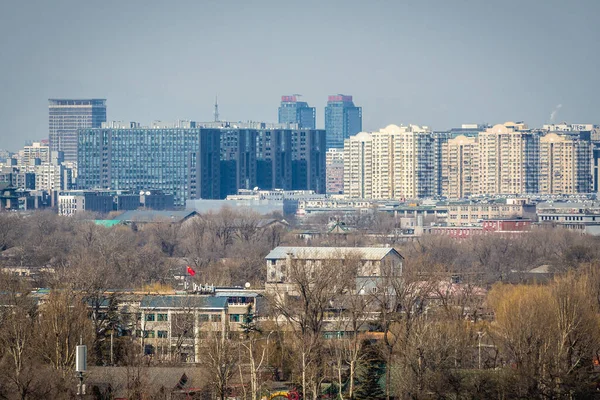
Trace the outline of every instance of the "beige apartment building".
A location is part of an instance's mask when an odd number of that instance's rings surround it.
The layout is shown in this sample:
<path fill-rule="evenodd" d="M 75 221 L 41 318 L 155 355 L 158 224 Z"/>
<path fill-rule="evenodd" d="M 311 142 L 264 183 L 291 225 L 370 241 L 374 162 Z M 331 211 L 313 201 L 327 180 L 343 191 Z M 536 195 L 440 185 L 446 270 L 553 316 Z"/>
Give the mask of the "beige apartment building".
<path fill-rule="evenodd" d="M 527 124 L 507 122 L 503 124 L 498 124 L 479 133 L 478 144 L 480 153 L 479 172 L 479 194 L 515 194 L 536 193 L 538 186 L 538 175 L 539 143 L 537 135 L 527 128 Z"/>
<path fill-rule="evenodd" d="M 362 132 L 345 140 L 344 145 L 344 193 L 347 197 L 354 198 L 371 198 L 372 194 L 372 178 L 373 174 L 372 167 L 372 135 L 366 132 Z"/>
<path fill-rule="evenodd" d="M 50 149 L 48 145 L 45 145 L 40 142 L 34 142 L 30 145 L 23 146 L 23 149 L 19 150 L 17 158 L 19 165 L 30 165 L 35 159 L 39 159 L 41 163 L 50 163 Z"/>
<path fill-rule="evenodd" d="M 368 133 L 361 133 L 347 140 L 344 152 L 345 165 L 344 174 L 344 193 L 349 197 L 354 197 L 380 199 L 412 199 L 422 197 L 430 197 L 436 195 L 435 188 L 434 153 L 434 143 L 432 132 L 426 127 L 420 127 L 415 125 L 403 126 L 390 125 L 378 132 Z M 371 176 L 366 176 L 367 171 L 371 171 Z M 367 152 L 371 155 L 369 159 Z"/>
<path fill-rule="evenodd" d="M 592 191 L 591 167 L 592 153 L 592 146 L 589 141 L 581 140 L 578 136 L 550 133 L 540 139 L 540 159 L 539 194 L 565 194 L 588 193 Z"/>
<path fill-rule="evenodd" d="M 479 193 L 479 150 L 476 138 L 461 135 L 444 143 L 442 149 L 442 195 L 452 199 L 459 199 L 474 195 Z"/>

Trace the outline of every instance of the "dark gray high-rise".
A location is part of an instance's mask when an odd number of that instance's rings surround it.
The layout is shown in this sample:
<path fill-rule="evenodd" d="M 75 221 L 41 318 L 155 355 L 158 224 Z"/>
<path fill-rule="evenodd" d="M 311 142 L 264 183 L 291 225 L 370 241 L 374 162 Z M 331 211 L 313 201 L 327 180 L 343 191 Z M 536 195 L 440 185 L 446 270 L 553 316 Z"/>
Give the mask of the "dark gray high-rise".
<path fill-rule="evenodd" d="M 51 151 L 63 151 L 65 161 L 77 161 L 78 129 L 95 128 L 100 128 L 102 123 L 106 121 L 106 99 L 49 99 L 49 142 Z"/>
<path fill-rule="evenodd" d="M 340 95 L 329 96 L 327 105 L 325 109 L 325 127 L 326 133 L 327 149 L 332 148 L 344 148 L 344 140 L 358 133 L 362 130 L 362 108 L 354 106 L 352 96 Z"/>
<path fill-rule="evenodd" d="M 313 107 L 309 107 L 308 103 L 296 100 L 298 95 L 294 95 L 290 96 L 281 96 L 281 104 L 279 108 L 279 124 L 298 124 L 298 128 L 309 129 L 315 129 L 316 125 L 316 109 Z"/>

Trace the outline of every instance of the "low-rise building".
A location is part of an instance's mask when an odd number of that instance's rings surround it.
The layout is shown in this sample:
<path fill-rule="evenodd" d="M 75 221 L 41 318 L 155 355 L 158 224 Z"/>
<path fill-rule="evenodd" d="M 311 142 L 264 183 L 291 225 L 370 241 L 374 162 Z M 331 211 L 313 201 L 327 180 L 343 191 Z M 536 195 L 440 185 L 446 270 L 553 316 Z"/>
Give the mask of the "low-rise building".
<path fill-rule="evenodd" d="M 536 219 L 536 206 L 533 204 L 529 204 L 523 199 L 507 199 L 506 202 L 474 203 L 450 203 L 448 206 L 448 211 L 447 226 L 463 226 L 478 225 L 484 220 L 514 218 L 527 218 Z"/>
<path fill-rule="evenodd" d="M 583 203 L 564 203 L 542 203 L 538 205 L 538 210 L 537 215 L 540 226 L 554 226 L 576 231 L 581 233 L 585 233 L 593 235 L 600 235 L 600 204 L 591 202 Z"/>
<path fill-rule="evenodd" d="M 289 247 L 281 246 L 274 249 L 265 257 L 267 265 L 266 291 L 285 292 L 294 290 L 294 282 L 292 274 L 293 263 L 300 263 L 298 267 L 310 269 L 317 274 L 320 268 L 332 268 L 336 265 L 342 265 L 347 262 L 359 262 L 356 278 L 356 282 L 375 279 L 382 276 L 387 268 L 397 274 L 402 274 L 403 257 L 394 248 L 388 247 Z"/>

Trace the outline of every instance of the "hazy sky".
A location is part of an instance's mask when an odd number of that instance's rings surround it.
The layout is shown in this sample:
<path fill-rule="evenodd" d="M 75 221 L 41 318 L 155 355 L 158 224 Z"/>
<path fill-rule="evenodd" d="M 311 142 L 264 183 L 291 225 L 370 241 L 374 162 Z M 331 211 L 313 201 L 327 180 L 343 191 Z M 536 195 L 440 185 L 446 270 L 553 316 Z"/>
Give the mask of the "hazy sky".
<path fill-rule="evenodd" d="M 599 73 L 600 1 L 508 0 L 373 1 L 363 0 L 238 1 L 228 0 L 151 1 L 123 0 L 112 1 L 4 0 L 0 5 L 0 148 L 18 149 L 24 141 L 45 138 L 48 134 L 47 98 L 107 98 L 108 120 L 141 121 L 186 119 L 211 121 L 215 94 L 219 96 L 221 119 L 234 121 L 261 120 L 277 122 L 277 108 L 282 94 L 300 93 L 310 105 L 317 107 L 317 127 L 323 127 L 323 109 L 329 94 L 352 94 L 356 104 L 363 107 L 363 130 L 374 130 L 391 123 L 428 125 L 437 130 L 475 122 L 499 123 L 508 120 L 523 120 L 533 126 L 548 122 L 555 106 L 562 104 L 555 120 L 585 123 L 600 123 Z"/>

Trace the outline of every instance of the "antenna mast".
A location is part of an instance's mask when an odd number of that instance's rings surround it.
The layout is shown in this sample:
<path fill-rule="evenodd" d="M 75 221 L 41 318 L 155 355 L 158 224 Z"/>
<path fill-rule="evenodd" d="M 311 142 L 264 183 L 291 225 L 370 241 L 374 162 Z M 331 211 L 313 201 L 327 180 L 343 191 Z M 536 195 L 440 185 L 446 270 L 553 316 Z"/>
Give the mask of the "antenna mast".
<path fill-rule="evenodd" d="M 216 95 L 215 99 L 214 110 L 214 120 L 215 122 L 219 122 L 219 118 L 218 103 L 218 98 Z"/>

